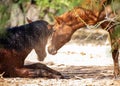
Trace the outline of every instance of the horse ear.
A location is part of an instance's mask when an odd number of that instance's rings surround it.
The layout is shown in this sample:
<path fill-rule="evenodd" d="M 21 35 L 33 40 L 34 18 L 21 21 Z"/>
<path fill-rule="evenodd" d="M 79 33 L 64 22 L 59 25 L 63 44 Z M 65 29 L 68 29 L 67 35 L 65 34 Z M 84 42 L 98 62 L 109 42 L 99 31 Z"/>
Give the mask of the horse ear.
<path fill-rule="evenodd" d="M 26 18 L 28 23 L 31 23 L 33 21 L 31 20 L 30 20 L 27 16 Z"/>
<path fill-rule="evenodd" d="M 64 21 L 61 20 L 63 19 L 59 17 L 55 17 L 55 19 L 59 25 L 60 24 Z"/>

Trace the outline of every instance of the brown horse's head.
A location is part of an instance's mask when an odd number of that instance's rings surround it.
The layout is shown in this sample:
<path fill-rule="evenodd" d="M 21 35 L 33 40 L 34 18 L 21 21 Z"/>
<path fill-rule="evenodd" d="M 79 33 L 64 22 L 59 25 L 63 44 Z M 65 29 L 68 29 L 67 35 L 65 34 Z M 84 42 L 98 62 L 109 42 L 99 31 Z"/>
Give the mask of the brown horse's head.
<path fill-rule="evenodd" d="M 54 25 L 53 27 L 54 31 L 53 33 L 51 42 L 49 48 L 48 46 L 48 51 L 49 53 L 54 55 L 55 54 L 57 53 L 57 49 L 58 50 L 66 43 L 70 40 L 73 33 L 78 29 L 85 26 L 85 23 L 81 22 L 81 19 L 80 21 L 79 17 L 83 18 L 86 22 L 86 23 L 93 24 L 95 22 L 96 22 L 96 17 L 92 14 L 91 14 L 95 19 L 91 18 L 91 16 L 87 16 L 85 15 L 89 13 L 92 11 L 87 12 L 89 11 L 84 11 L 81 7 L 80 9 L 76 9 L 76 11 L 79 15 L 80 13 L 80 16 L 76 16 L 74 12 L 70 12 L 66 13 L 59 17 L 56 17 L 56 21 L 57 21 Z M 93 21 L 94 21 L 94 22 L 90 22 Z M 82 14 L 81 12 L 82 10 Z"/>
<path fill-rule="evenodd" d="M 99 11 L 94 11 L 86 9 L 80 7 L 76 7 L 78 8 L 75 8 L 72 10 L 65 13 L 58 17 L 56 17 L 56 21 L 57 21 L 54 25 L 53 27 L 54 31 L 52 35 L 52 39 L 49 46 L 48 47 L 48 51 L 49 53 L 54 55 L 55 54 L 56 54 L 59 49 L 66 43 L 70 40 L 73 33 L 78 29 L 82 27 L 85 27 L 87 25 L 94 25 L 99 21 L 103 20 L 105 16 L 105 12 L 107 12 L 103 10 Z"/>
<path fill-rule="evenodd" d="M 70 40 L 73 33 L 78 29 L 82 27 L 86 26 L 84 22 L 83 22 L 78 18 L 82 18 L 86 23 L 92 25 L 90 24 L 94 24 L 97 20 L 96 15 L 93 14 L 92 11 L 89 11 L 82 8 L 75 8 L 75 9 L 64 14 L 58 17 L 56 17 L 56 21 L 57 21 L 54 25 L 53 27 L 54 31 L 53 33 L 51 42 L 49 48 L 48 46 L 48 51 L 49 53 L 54 55 L 55 54 L 57 53 L 57 49 L 58 50 L 66 43 Z M 89 16 L 86 16 L 87 15 Z"/>
<path fill-rule="evenodd" d="M 66 43 L 71 39 L 72 33 L 75 31 L 72 29 L 73 28 L 68 25 L 62 22 L 62 21 L 59 17 L 55 19 L 57 20 L 57 21 L 53 27 L 54 31 L 53 32 L 52 38 L 49 48 L 48 46 L 48 51 L 49 53 L 54 55 L 55 54 L 56 54 L 58 49 L 59 49 Z"/>

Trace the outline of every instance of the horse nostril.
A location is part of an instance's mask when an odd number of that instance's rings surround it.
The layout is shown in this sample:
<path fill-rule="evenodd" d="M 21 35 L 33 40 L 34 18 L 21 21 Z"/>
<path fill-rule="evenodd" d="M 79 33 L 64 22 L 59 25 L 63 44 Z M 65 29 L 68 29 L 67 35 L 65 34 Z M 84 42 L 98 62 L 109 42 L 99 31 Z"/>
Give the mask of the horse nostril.
<path fill-rule="evenodd" d="M 50 45 L 48 48 L 48 53 L 54 55 L 58 52 L 52 47 Z"/>

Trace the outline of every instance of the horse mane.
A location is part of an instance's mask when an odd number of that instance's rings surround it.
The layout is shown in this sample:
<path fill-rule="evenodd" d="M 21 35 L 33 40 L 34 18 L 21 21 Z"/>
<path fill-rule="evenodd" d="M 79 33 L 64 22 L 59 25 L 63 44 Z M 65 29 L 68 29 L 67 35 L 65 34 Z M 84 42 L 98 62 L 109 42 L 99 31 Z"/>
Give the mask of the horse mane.
<path fill-rule="evenodd" d="M 19 50 L 24 49 L 26 47 L 32 47 L 38 43 L 39 41 L 43 42 L 41 41 L 45 39 L 44 38 L 49 36 L 52 32 L 47 28 L 48 23 L 45 21 L 41 20 L 39 21 L 31 22 L 31 23 L 15 27 L 9 28 L 6 30 L 6 37 L 0 38 L 1 43 L 0 41 L 0 43 L 3 48 L 4 45 L 4 48 L 10 49 L 14 49 Z"/>
<path fill-rule="evenodd" d="M 60 26 L 60 24 L 65 24 L 73 28 L 73 30 L 77 30 L 76 29 L 90 25 L 95 25 L 96 23 L 105 19 L 106 13 L 109 15 L 113 14 L 112 13 L 112 10 L 110 10 L 110 6 L 109 5 L 105 7 L 104 10 L 102 9 L 99 11 L 94 11 L 90 10 L 80 7 L 76 7 L 73 9 L 57 17 L 56 18 L 57 21 L 56 24 L 57 22 Z M 105 28 L 104 26 L 103 28 Z"/>
<path fill-rule="evenodd" d="M 80 25 L 84 26 L 84 23 L 80 20 L 82 20 L 88 24 L 91 24 L 89 25 L 96 23 L 98 19 L 99 15 L 98 16 L 99 13 L 98 12 L 94 13 L 93 11 L 86 9 L 85 9 L 81 7 L 75 7 L 75 8 L 57 17 L 62 20 L 62 22 L 70 26 L 74 27 L 78 27 Z M 88 21 L 89 19 L 89 23 Z"/>
<path fill-rule="evenodd" d="M 88 25 L 92 25 L 96 23 L 100 20 L 103 20 L 105 16 L 104 14 L 99 20 L 99 15 L 100 17 L 101 13 L 104 9 L 103 8 L 103 4 L 107 1 L 105 0 L 101 0 L 99 3 L 99 5 L 100 9 L 93 8 L 95 9 L 91 10 L 93 9 L 87 9 L 83 7 L 79 7 L 79 6 L 74 8 L 71 10 L 59 16 L 58 15 L 58 19 L 56 18 L 57 21 L 60 25 L 61 22 L 66 24 L 75 28 L 78 27 L 80 26 L 78 25 L 80 25 L 84 26 L 88 24 Z M 91 0 L 87 0 L 89 1 Z M 90 3 L 92 3 L 91 1 Z"/>

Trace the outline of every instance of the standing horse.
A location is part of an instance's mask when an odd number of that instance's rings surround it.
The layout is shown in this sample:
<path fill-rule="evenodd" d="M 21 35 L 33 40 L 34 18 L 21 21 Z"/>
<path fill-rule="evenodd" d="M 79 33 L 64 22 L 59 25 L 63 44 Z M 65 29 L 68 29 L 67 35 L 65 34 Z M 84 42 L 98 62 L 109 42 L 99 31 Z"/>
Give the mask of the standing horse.
<path fill-rule="evenodd" d="M 70 11 L 65 13 L 58 17 L 56 17 L 56 21 L 57 21 L 54 25 L 53 27 L 54 31 L 53 33 L 51 42 L 49 46 L 48 47 L 48 51 L 49 53 L 54 55 L 55 54 L 56 54 L 59 49 L 66 43 L 71 39 L 71 37 L 75 31 L 81 28 L 81 27 L 85 27 L 87 25 L 95 25 L 96 23 L 101 21 L 105 19 L 106 13 L 108 14 L 108 15 L 112 13 L 112 11 L 109 6 L 105 6 L 107 7 L 103 10 L 99 11 L 98 12 L 85 9 L 80 7 L 74 8 L 74 9 Z M 119 71 L 118 55 L 119 54 L 118 51 L 118 47 L 116 47 L 113 51 L 112 53 L 113 57 L 114 65 L 114 73 L 115 77 L 119 75 L 120 74 Z M 103 22 L 105 23 L 101 24 L 101 27 L 104 28 L 109 24 L 113 24 L 109 22 Z M 112 28 L 108 30 L 111 36 L 113 30 L 115 29 L 113 28 Z"/>
<path fill-rule="evenodd" d="M 31 22 L 31 23 L 16 27 L 6 29 L 4 36 L 1 35 L 0 38 L 0 73 L 4 73 L 3 77 L 36 77 L 40 77 L 57 78 L 62 78 L 63 76 L 58 72 L 50 68 L 45 65 L 38 63 L 30 65 L 24 65 L 25 58 L 26 58 L 29 53 L 30 53 L 32 49 L 36 49 L 35 50 L 38 55 L 40 60 L 42 60 L 44 59 L 46 55 L 45 48 L 48 38 L 51 35 L 52 31 L 52 30 L 48 28 L 48 23 L 46 21 L 42 20 L 37 20 L 39 21 Z"/>

